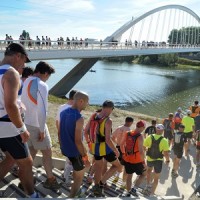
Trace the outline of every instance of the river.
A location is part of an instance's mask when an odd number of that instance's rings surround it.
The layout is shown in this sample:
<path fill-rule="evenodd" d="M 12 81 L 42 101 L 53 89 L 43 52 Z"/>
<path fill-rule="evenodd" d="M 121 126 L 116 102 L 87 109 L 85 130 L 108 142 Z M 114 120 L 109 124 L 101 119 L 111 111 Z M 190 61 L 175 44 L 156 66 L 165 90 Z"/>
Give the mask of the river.
<path fill-rule="evenodd" d="M 200 71 L 196 70 L 167 68 L 155 66 L 149 66 L 134 64 L 118 63 L 99 61 L 91 68 L 97 72 L 88 72 L 74 87 L 74 89 L 82 90 L 88 93 L 90 98 L 90 104 L 96 104 L 101 105 L 104 100 L 109 99 L 113 100 L 116 106 L 124 109 L 158 117 L 166 117 L 169 112 L 173 112 L 180 106 L 184 111 L 196 100 L 200 100 L 199 96 L 200 84 Z M 56 74 L 53 74 L 47 82 L 50 88 L 55 84 L 79 62 L 79 60 L 67 59 L 61 60 L 48 60 L 48 62 L 54 66 L 56 70 Z M 34 67 L 38 61 L 33 61 L 30 66 Z"/>

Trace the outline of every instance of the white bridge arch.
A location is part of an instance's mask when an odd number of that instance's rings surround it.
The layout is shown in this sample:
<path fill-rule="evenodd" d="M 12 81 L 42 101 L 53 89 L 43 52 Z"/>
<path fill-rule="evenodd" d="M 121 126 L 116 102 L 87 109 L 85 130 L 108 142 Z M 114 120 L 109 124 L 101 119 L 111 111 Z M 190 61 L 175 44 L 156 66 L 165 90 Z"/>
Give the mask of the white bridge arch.
<path fill-rule="evenodd" d="M 117 30 L 110 36 L 105 39 L 104 42 L 110 42 L 114 40 L 119 38 L 124 33 L 133 26 L 145 18 L 153 14 L 163 10 L 172 9 L 176 9 L 181 10 L 186 12 L 195 18 L 200 25 L 200 17 L 194 12 L 190 9 L 184 6 L 180 5 L 165 5 L 151 10 L 134 19 L 129 21 L 122 26 Z"/>

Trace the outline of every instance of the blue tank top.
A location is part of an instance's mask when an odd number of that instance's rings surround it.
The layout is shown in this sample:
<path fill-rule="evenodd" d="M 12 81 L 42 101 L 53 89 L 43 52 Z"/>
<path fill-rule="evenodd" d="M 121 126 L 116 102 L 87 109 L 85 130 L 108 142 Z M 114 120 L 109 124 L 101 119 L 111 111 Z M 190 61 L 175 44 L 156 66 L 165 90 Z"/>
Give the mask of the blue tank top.
<path fill-rule="evenodd" d="M 78 110 L 70 107 L 60 113 L 60 132 L 61 148 L 62 154 L 68 157 L 76 157 L 80 155 L 75 143 L 75 133 L 76 121 L 80 119 L 82 116 Z"/>

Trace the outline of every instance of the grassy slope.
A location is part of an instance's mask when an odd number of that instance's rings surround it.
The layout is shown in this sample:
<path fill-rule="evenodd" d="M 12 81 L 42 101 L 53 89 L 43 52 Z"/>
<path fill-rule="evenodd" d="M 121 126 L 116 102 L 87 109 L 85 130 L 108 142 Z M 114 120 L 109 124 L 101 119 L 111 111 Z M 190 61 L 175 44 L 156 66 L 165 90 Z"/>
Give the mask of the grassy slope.
<path fill-rule="evenodd" d="M 55 123 L 56 114 L 58 109 L 59 105 L 66 103 L 67 100 L 65 99 L 58 98 L 50 95 L 49 98 L 49 102 L 48 117 L 47 122 L 50 134 L 52 139 L 52 143 L 53 147 L 52 146 L 53 156 L 56 157 L 60 157 L 65 158 L 61 155 L 57 137 L 57 131 Z M 127 111 L 118 109 L 119 108 L 115 108 L 113 111 L 112 115 L 111 113 L 111 118 L 113 122 L 113 130 L 114 130 L 119 126 L 125 123 L 124 122 L 124 121 L 127 116 L 130 116 L 134 118 L 134 124 L 140 119 L 147 121 L 147 125 L 149 125 L 151 120 L 156 118 L 153 117 L 137 113 Z M 85 121 L 85 125 L 93 112 L 99 108 L 101 107 L 97 106 L 88 106 L 88 108 L 81 113 L 83 114 Z M 159 123 L 160 120 L 161 119 L 157 119 Z M 134 125 L 131 127 L 134 128 Z"/>

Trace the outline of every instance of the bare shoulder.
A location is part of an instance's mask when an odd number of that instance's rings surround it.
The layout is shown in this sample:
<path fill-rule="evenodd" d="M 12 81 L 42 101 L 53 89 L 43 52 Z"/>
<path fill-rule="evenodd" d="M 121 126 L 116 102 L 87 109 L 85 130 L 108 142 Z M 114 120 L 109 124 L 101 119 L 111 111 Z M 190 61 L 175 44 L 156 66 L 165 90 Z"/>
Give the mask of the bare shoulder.
<path fill-rule="evenodd" d="M 19 79 L 19 74 L 14 68 L 10 68 L 4 75 L 2 79 L 3 81 L 7 81 L 12 82 L 19 81 L 20 77 Z"/>

